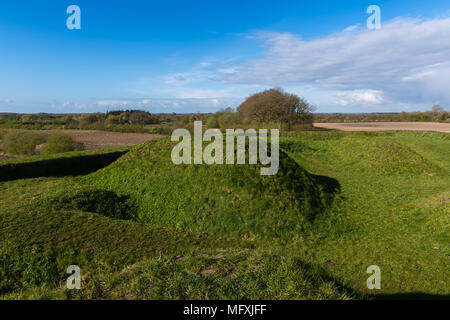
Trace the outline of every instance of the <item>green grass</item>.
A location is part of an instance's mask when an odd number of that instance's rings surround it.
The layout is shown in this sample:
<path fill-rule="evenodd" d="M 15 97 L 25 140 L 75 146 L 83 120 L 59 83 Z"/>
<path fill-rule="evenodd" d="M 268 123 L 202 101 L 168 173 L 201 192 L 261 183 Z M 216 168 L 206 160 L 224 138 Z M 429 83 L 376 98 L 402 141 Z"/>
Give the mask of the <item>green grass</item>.
<path fill-rule="evenodd" d="M 280 166 L 277 176 L 260 176 L 260 165 L 176 165 L 172 163 L 170 156 L 172 148 L 175 144 L 168 139 L 161 139 L 156 141 L 149 141 L 134 149 L 113 164 L 86 177 L 86 185 L 92 185 L 98 188 L 105 188 L 122 195 L 130 196 L 135 199 L 139 207 L 138 214 L 140 221 L 163 226 L 224 235 L 233 235 L 249 238 L 260 238 L 285 240 L 294 238 L 310 229 L 312 223 L 326 211 L 327 205 L 325 199 L 331 197 L 323 191 L 324 187 L 318 179 L 308 173 L 292 159 L 284 153 L 280 153 Z"/>
<path fill-rule="evenodd" d="M 4 299 L 346 299 L 370 298 L 374 295 L 393 298 L 403 295 L 415 298 L 450 295 L 450 214 L 450 134 L 410 132 L 365 133 L 349 132 L 302 132 L 281 140 L 283 153 L 279 177 L 261 177 L 256 167 L 198 166 L 176 167 L 166 162 L 171 145 L 165 140 L 148 142 L 136 148 L 108 167 L 86 176 L 53 178 L 47 177 L 0 182 L 0 293 Z M 137 218 L 129 220 L 105 216 L 102 204 L 121 208 L 120 197 L 129 197 L 137 206 Z M 65 269 L 72 264 L 78 264 L 83 271 L 82 291 L 64 290 Z M 381 290 L 371 291 L 366 288 L 366 267 L 374 264 L 381 267 Z M 93 208 L 83 202 L 86 197 L 100 205 Z M 101 190 L 90 198 L 82 190 Z M 337 182 L 340 188 L 330 189 Z"/>
<path fill-rule="evenodd" d="M 448 267 L 450 248 L 449 208 L 448 195 L 450 190 L 449 169 L 449 135 L 440 134 L 400 133 L 378 134 L 372 136 L 366 150 L 360 141 L 366 141 L 366 134 L 355 134 L 328 139 L 303 138 L 302 142 L 310 146 L 313 151 L 292 154 L 294 158 L 311 171 L 320 168 L 318 173 L 334 177 L 341 183 L 343 199 L 336 210 L 338 214 L 333 224 L 325 230 L 319 241 L 314 242 L 315 255 L 335 262 L 335 274 L 349 279 L 356 284 L 356 289 L 365 292 L 365 283 L 360 280 L 361 270 L 371 264 L 378 264 L 383 272 L 383 294 L 405 293 L 449 294 L 450 288 L 447 280 L 450 275 Z M 385 146 L 382 152 L 374 152 L 374 146 Z M 337 148 L 346 147 L 346 152 Z"/>

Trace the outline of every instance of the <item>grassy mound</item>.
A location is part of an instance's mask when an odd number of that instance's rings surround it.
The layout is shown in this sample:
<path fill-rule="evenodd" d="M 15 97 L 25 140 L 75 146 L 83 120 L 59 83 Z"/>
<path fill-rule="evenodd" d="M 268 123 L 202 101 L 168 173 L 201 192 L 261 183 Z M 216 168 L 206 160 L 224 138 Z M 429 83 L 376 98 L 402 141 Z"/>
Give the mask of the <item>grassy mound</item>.
<path fill-rule="evenodd" d="M 111 165 L 88 176 L 85 180 L 88 184 L 111 190 L 121 194 L 129 194 L 137 201 L 139 208 L 138 213 L 139 219 L 158 225 L 221 234 L 263 238 L 292 238 L 304 231 L 325 208 L 326 197 L 322 180 L 317 179 L 302 168 L 284 152 L 280 152 L 280 166 L 277 176 L 260 176 L 260 165 L 174 165 L 171 160 L 171 150 L 176 143 L 164 139 L 156 141 L 150 141 L 139 146 Z"/>
<path fill-rule="evenodd" d="M 348 165 L 365 170 L 372 170 L 378 173 L 385 174 L 415 174 L 432 173 L 440 170 L 435 164 L 427 160 L 421 155 L 402 143 L 382 138 L 375 139 L 367 137 L 367 138 L 349 136 L 336 141 L 332 149 L 333 149 L 342 162 Z"/>

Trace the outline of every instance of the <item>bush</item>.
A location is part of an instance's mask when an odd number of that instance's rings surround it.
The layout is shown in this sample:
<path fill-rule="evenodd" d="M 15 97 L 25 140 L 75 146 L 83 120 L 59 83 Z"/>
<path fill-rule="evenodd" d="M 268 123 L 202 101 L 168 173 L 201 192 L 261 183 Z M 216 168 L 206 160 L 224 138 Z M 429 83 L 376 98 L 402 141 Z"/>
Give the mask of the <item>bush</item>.
<path fill-rule="evenodd" d="M 449 116 L 448 112 L 444 111 L 441 111 L 437 117 L 438 121 L 442 121 L 440 122 L 446 121 L 449 117 Z"/>
<path fill-rule="evenodd" d="M 3 148 L 7 153 L 21 155 L 31 155 L 35 153 L 36 147 L 38 145 L 44 143 L 46 139 L 43 135 L 35 133 L 23 131 L 13 131 L 6 134 L 3 138 Z"/>
<path fill-rule="evenodd" d="M 54 135 L 49 138 L 45 145 L 43 149 L 43 154 L 50 154 L 67 152 L 79 150 L 83 150 L 83 144 L 78 142 L 74 140 L 71 136 L 67 135 L 59 134 L 61 135 Z"/>
<path fill-rule="evenodd" d="M 219 123 L 216 117 L 215 116 L 211 116 L 207 118 L 206 127 L 209 129 L 215 129 L 219 128 Z"/>
<path fill-rule="evenodd" d="M 238 113 L 230 112 L 226 113 L 220 114 L 218 116 L 218 120 L 217 120 L 221 129 L 231 129 L 240 124 L 240 117 Z"/>
<path fill-rule="evenodd" d="M 98 120 L 97 114 L 82 114 L 79 120 L 80 124 L 81 125 L 83 126 L 92 124 L 97 122 Z"/>

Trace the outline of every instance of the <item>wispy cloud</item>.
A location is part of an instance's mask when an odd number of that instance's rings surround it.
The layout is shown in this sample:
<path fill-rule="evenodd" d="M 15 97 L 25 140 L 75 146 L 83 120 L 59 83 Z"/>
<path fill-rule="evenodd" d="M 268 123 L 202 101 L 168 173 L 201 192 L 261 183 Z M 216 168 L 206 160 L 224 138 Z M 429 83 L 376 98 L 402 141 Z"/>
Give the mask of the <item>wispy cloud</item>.
<path fill-rule="evenodd" d="M 194 112 L 198 111 L 205 112 L 215 112 L 218 108 L 235 107 L 241 102 L 241 99 L 231 98 L 201 98 L 161 99 L 145 98 L 147 99 L 107 99 L 99 100 L 95 103 L 103 110 L 126 109 L 141 109 L 156 113 L 163 112 Z"/>
<path fill-rule="evenodd" d="M 444 104 L 450 105 L 450 91 L 448 87 L 450 80 L 450 17 L 426 20 L 398 18 L 383 24 L 381 30 L 369 30 L 352 26 L 343 31 L 325 37 L 304 41 L 297 35 L 290 33 L 260 32 L 255 35 L 267 49 L 263 58 L 250 60 L 233 66 L 234 71 L 216 75 L 215 80 L 230 84 L 247 84 L 271 86 L 298 86 L 311 85 L 320 90 L 329 90 L 338 103 L 363 103 L 376 104 L 385 101 L 413 103 L 426 103 L 438 101 Z"/>
<path fill-rule="evenodd" d="M 359 24 L 355 24 L 357 25 L 353 25 L 349 26 L 342 31 L 346 32 L 351 32 L 355 30 L 359 27 Z"/>

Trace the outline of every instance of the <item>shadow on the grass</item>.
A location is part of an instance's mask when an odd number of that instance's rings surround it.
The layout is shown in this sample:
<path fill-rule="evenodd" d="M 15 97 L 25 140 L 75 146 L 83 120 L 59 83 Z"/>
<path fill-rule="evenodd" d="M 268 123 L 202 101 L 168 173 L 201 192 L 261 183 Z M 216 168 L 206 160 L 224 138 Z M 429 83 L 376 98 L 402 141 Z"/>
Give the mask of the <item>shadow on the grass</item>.
<path fill-rule="evenodd" d="M 339 181 L 333 178 L 326 176 L 317 175 L 311 174 L 312 177 L 318 186 L 322 189 L 324 198 L 326 205 L 330 205 L 333 201 L 335 197 L 336 194 L 340 193 L 341 189 L 341 185 L 340 185 Z"/>
<path fill-rule="evenodd" d="M 0 165 L 0 181 L 7 181 L 20 179 L 44 177 L 52 177 L 71 176 L 84 175 L 98 170 L 109 165 L 127 152 L 128 151 L 121 151 L 102 154 L 77 156 L 73 157 L 43 160 L 24 163 L 10 164 Z"/>

